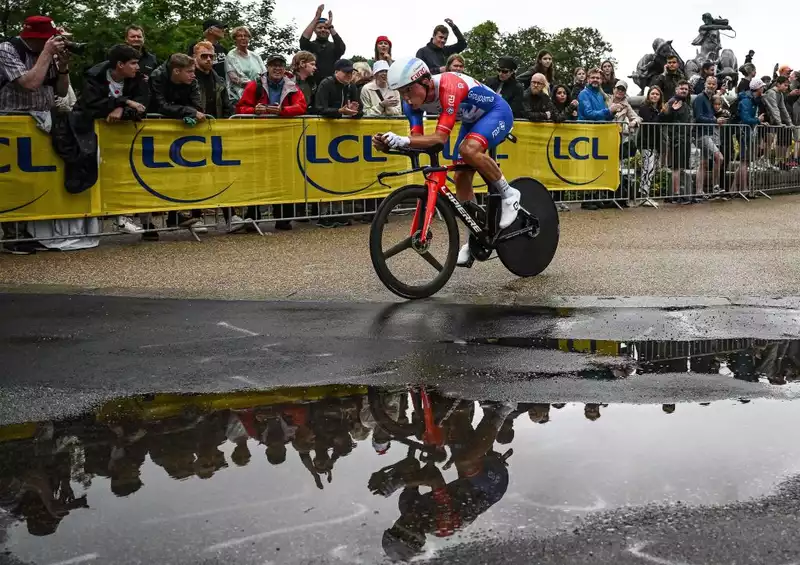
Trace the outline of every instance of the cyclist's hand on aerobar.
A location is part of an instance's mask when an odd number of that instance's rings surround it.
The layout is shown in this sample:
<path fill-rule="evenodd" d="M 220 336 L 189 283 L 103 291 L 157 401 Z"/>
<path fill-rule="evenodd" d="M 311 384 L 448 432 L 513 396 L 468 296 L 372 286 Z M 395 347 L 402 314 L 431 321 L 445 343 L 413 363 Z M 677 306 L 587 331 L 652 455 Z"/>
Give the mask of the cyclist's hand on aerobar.
<path fill-rule="evenodd" d="M 382 137 L 383 135 L 382 133 L 378 133 L 372 137 L 372 141 L 373 147 L 375 147 L 378 151 L 385 152 L 389 151 L 389 146 L 384 142 Z"/>
<path fill-rule="evenodd" d="M 382 135 L 382 140 L 392 149 L 404 149 L 410 147 L 410 138 L 405 136 L 400 136 L 392 132 L 388 132 Z"/>

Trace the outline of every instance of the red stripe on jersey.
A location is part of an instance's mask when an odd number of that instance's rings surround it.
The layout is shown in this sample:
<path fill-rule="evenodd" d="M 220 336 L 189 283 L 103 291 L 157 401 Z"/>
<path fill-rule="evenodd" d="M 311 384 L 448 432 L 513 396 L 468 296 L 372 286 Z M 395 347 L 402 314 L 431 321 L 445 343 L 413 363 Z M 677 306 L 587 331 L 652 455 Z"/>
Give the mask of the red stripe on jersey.
<path fill-rule="evenodd" d="M 469 133 L 464 139 L 472 139 L 478 142 L 483 146 L 484 150 L 488 149 L 488 141 L 483 135 L 476 133 Z"/>
<path fill-rule="evenodd" d="M 437 129 L 449 134 L 452 130 L 456 122 L 459 107 L 461 103 L 467 96 L 469 92 L 469 85 L 461 78 L 457 75 L 452 73 L 443 73 L 441 77 L 439 85 L 439 100 L 442 110 L 437 125 Z"/>
<path fill-rule="evenodd" d="M 411 127 L 411 135 L 423 135 L 424 133 L 424 127 L 420 125 L 416 125 Z"/>

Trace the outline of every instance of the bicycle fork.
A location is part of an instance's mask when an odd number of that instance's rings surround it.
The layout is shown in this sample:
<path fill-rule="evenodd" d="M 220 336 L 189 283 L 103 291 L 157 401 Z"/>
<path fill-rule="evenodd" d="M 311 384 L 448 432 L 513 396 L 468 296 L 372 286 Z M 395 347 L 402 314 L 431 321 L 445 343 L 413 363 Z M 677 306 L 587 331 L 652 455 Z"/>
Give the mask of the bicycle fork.
<path fill-rule="evenodd" d="M 446 178 L 446 171 L 438 171 L 429 174 L 426 178 L 427 198 L 423 217 L 421 204 L 418 200 L 412 223 L 410 235 L 412 237 L 416 234 L 421 225 L 419 241 L 423 244 L 427 242 L 428 234 L 436 209 L 436 203 L 440 187 L 445 186 Z"/>

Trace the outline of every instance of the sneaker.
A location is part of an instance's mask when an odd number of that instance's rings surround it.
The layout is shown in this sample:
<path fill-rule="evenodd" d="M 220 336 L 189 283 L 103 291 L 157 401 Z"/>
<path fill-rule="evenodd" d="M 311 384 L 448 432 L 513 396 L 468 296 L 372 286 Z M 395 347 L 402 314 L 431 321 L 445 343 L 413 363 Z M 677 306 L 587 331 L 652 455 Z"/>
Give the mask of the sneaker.
<path fill-rule="evenodd" d="M 594 211 L 598 209 L 597 205 L 593 203 L 582 203 L 581 205 L 581 209 Z"/>
<path fill-rule="evenodd" d="M 116 225 L 118 230 L 125 233 L 131 234 L 135 234 L 143 232 L 143 228 L 136 225 L 131 218 L 123 216 L 119 216 Z"/>
<path fill-rule="evenodd" d="M 208 233 L 208 229 L 200 218 L 197 218 L 198 221 L 194 224 L 191 225 L 191 230 L 198 234 L 203 234 Z"/>
<path fill-rule="evenodd" d="M 288 231 L 292 230 L 292 226 L 291 221 L 287 220 L 282 220 L 280 221 L 276 221 L 274 226 L 276 230 L 284 231 Z"/>
<path fill-rule="evenodd" d="M 201 218 L 187 217 L 182 219 L 179 218 L 179 222 L 177 227 L 185 228 L 189 228 L 189 227 L 202 222 Z"/>
<path fill-rule="evenodd" d="M 317 222 L 317 226 L 323 228 L 329 229 L 338 227 L 338 225 L 332 218 L 328 217 L 326 218 L 322 218 Z"/>
<path fill-rule="evenodd" d="M 242 231 L 247 226 L 243 223 L 243 219 L 237 215 L 232 215 L 230 219 L 230 228 L 226 231 L 229 233 L 236 233 Z"/>
<path fill-rule="evenodd" d="M 145 229 L 148 230 L 143 233 L 142 236 L 143 241 L 159 241 L 159 233 L 156 231 L 148 231 L 151 230 L 156 230 L 155 224 L 150 223 L 146 225 Z"/>
<path fill-rule="evenodd" d="M 561 212 L 569 212 L 570 210 L 569 206 L 563 203 L 564 202 L 559 202 L 557 203 L 556 204 L 557 210 Z"/>
<path fill-rule="evenodd" d="M 467 242 L 460 250 L 458 255 L 457 264 L 458 267 L 471 268 L 474 262 L 474 258 Z"/>
<path fill-rule="evenodd" d="M 501 230 L 507 228 L 513 224 L 518 215 L 520 204 L 521 193 L 516 189 L 510 186 L 506 191 L 506 195 L 501 201 L 501 214 L 498 226 Z"/>
<path fill-rule="evenodd" d="M 2 249 L 3 252 L 15 255 L 28 255 L 35 254 L 39 246 L 36 242 L 19 242 L 15 243 L 4 243 Z"/>
<path fill-rule="evenodd" d="M 353 224 L 351 219 L 349 218 L 339 218 L 334 220 L 335 225 L 338 227 L 345 227 L 352 226 Z"/>

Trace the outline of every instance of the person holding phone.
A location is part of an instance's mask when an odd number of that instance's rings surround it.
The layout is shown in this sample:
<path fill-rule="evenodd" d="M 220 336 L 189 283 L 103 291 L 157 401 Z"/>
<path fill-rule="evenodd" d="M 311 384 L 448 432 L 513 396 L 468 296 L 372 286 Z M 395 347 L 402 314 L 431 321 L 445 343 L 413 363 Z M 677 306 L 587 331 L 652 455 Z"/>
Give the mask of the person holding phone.
<path fill-rule="evenodd" d="M 390 89 L 388 85 L 388 77 L 389 63 L 383 60 L 379 60 L 374 63 L 372 70 L 373 76 L 373 80 L 364 86 L 361 92 L 361 101 L 364 111 L 364 116 L 369 117 L 394 116 L 398 116 L 402 115 L 402 106 L 399 91 Z"/>

